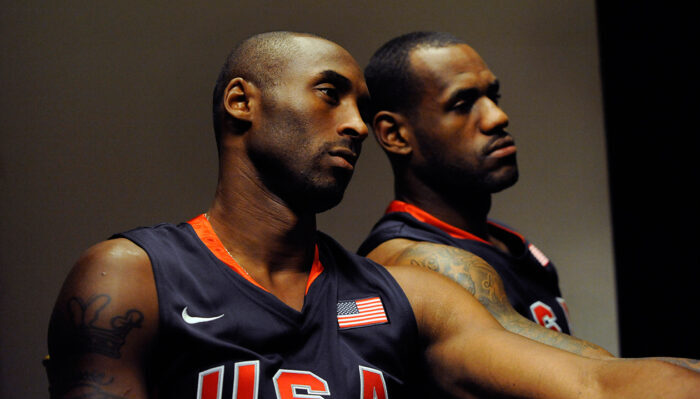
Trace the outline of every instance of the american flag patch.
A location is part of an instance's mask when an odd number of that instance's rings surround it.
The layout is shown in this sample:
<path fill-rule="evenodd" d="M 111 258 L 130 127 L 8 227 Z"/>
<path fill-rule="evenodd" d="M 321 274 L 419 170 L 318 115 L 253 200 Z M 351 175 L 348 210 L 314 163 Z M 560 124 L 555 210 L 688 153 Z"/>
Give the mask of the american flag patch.
<path fill-rule="evenodd" d="M 341 301 L 337 302 L 337 315 L 339 327 L 341 329 L 388 323 L 388 319 L 381 300 L 379 297 L 375 297 L 365 299 Z"/>

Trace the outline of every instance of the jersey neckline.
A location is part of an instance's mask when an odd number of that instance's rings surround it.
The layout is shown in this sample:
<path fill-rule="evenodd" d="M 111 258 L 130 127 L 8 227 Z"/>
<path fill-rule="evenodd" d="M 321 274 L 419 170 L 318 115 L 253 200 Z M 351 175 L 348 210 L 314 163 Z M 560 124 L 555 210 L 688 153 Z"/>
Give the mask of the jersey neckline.
<path fill-rule="evenodd" d="M 270 292 L 250 276 L 236 261 L 228 252 L 204 214 L 200 214 L 186 223 L 191 225 L 200 240 L 217 258 L 250 283 L 267 292 Z M 324 268 L 320 260 L 319 255 L 318 244 L 315 244 L 314 258 L 305 289 L 305 295 L 308 294 L 311 285 L 316 279 L 323 272 Z"/>
<path fill-rule="evenodd" d="M 439 219 L 418 207 L 414 205 L 398 200 L 393 200 L 386 209 L 385 214 L 396 212 L 401 212 L 409 214 L 419 221 L 428 224 L 441 230 L 452 237 L 459 239 L 465 239 L 477 241 L 493 247 L 493 244 L 473 234 L 452 225 Z M 487 223 L 494 228 L 505 231 L 519 238 L 524 243 L 526 242 L 525 238 L 517 232 L 495 223 L 489 220 Z"/>

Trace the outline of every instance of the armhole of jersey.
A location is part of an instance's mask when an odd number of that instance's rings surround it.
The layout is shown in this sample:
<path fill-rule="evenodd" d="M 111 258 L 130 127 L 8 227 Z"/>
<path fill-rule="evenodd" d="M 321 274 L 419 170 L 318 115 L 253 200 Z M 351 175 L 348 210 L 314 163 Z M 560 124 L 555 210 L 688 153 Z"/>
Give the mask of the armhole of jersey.
<path fill-rule="evenodd" d="M 385 267 L 378 263 L 368 258 L 363 258 L 368 262 L 370 266 L 375 267 L 378 271 L 387 281 L 393 288 L 402 299 L 403 305 L 408 311 L 411 319 L 415 334 L 418 336 L 418 325 L 416 317 L 412 306 L 406 294 L 399 283 L 389 271 Z"/>
<path fill-rule="evenodd" d="M 158 321 L 159 329 L 164 315 L 162 307 L 160 306 L 161 302 L 161 280 L 160 276 L 161 270 L 160 264 L 152 254 L 148 247 L 142 242 L 141 237 L 137 234 L 131 234 L 131 231 L 115 234 L 109 238 L 112 239 L 122 238 L 128 240 L 143 250 L 147 255 L 153 276 L 156 295 L 156 303 L 158 311 Z"/>

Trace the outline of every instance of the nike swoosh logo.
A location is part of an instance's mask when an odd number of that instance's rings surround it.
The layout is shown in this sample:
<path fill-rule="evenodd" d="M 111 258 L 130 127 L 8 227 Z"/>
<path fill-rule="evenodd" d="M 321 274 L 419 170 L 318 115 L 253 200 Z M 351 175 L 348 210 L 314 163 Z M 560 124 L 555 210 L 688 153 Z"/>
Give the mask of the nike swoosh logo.
<path fill-rule="evenodd" d="M 187 307 L 185 307 L 182 312 L 182 317 L 185 322 L 189 324 L 194 324 L 212 321 L 220 318 L 224 316 L 224 314 L 218 315 L 220 316 L 210 317 L 200 317 L 190 316 L 187 311 Z"/>

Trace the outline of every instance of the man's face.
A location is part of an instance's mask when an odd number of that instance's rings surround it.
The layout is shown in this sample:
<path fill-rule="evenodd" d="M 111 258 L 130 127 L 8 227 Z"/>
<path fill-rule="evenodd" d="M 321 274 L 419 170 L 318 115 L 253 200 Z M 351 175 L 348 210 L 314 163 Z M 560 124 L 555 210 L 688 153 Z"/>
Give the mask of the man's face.
<path fill-rule="evenodd" d="M 440 48 L 418 48 L 411 53 L 411 66 L 423 89 L 421 100 L 409 120 L 414 130 L 417 144 L 411 161 L 417 174 L 430 184 L 439 184 L 440 188 L 457 192 L 493 193 L 508 187 L 517 181 L 516 149 L 512 138 L 504 130 L 508 123 L 508 116 L 498 107 L 499 87 L 497 79 L 474 50 L 466 45 L 461 44 Z"/>
<path fill-rule="evenodd" d="M 248 144 L 249 154 L 267 187 L 294 209 L 321 212 L 334 206 L 340 201 L 352 175 L 357 158 L 360 154 L 362 141 L 366 138 L 368 131 L 359 111 L 369 106 L 369 93 L 359 66 L 349 53 L 334 43 L 319 38 L 297 37 L 298 52 L 281 73 L 277 86 L 265 90 L 261 99 L 262 110 L 260 114 L 258 134 L 251 136 Z"/>

